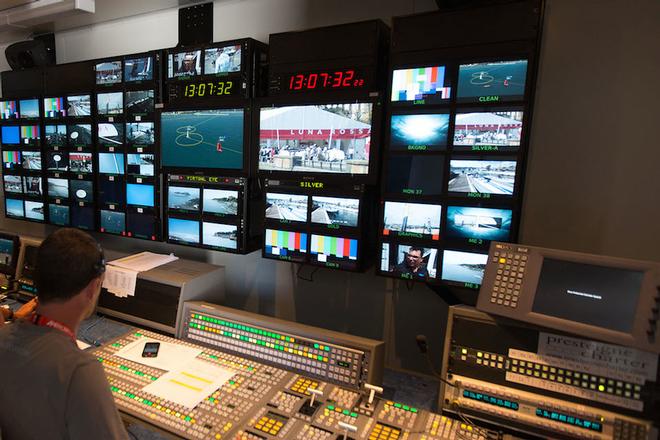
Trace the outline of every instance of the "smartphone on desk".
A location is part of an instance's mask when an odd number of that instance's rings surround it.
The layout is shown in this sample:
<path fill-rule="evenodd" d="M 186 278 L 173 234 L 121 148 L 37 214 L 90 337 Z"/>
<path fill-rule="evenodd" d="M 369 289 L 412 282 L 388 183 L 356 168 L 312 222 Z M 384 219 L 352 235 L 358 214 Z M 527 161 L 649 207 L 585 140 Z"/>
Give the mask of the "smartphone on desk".
<path fill-rule="evenodd" d="M 142 357 L 146 357 L 151 358 L 157 357 L 160 345 L 160 343 L 158 342 L 146 342 L 142 353 Z"/>

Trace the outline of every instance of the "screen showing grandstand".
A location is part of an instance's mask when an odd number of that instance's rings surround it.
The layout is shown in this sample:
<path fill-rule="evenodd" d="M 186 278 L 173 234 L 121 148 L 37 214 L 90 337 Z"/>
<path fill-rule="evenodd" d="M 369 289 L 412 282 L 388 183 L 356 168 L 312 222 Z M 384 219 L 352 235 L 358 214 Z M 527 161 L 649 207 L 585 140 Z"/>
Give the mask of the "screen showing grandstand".
<path fill-rule="evenodd" d="M 451 88 L 446 75 L 446 66 L 426 66 L 393 70 L 391 102 L 407 102 L 421 104 L 429 104 L 438 103 L 449 100 L 451 96 Z"/>
<path fill-rule="evenodd" d="M 306 222 L 308 210 L 308 196 L 304 195 L 298 195 L 294 194 L 266 192 L 265 216 L 266 218 L 280 221 L 284 223 L 293 222 Z"/>
<path fill-rule="evenodd" d="M 371 143 L 372 113 L 372 103 L 337 104 L 260 108 L 259 157 L 259 171 L 280 171 L 304 173 L 323 173 L 368 174 Z"/>
<path fill-rule="evenodd" d="M 147 81 L 151 81 L 153 78 L 153 56 L 145 56 L 143 57 L 125 59 L 124 64 L 124 78 L 126 82 Z"/>
<path fill-rule="evenodd" d="M 383 236 L 395 236 L 421 238 L 439 240 L 442 207 L 439 205 L 416 203 L 386 201 L 384 207 L 384 223 Z"/>
<path fill-rule="evenodd" d="M 23 192 L 22 180 L 21 176 L 9 175 L 4 174 L 3 178 L 4 184 L 4 191 L 7 193 L 17 193 L 19 194 Z"/>
<path fill-rule="evenodd" d="M 67 97 L 67 115 L 71 117 L 78 117 L 91 116 L 91 95 L 72 95 Z"/>
<path fill-rule="evenodd" d="M 202 71 L 202 67 L 201 50 L 194 50 L 196 51 L 182 52 L 169 54 L 168 59 L 168 78 L 175 78 L 195 76 L 201 75 Z"/>
<path fill-rule="evenodd" d="M 453 143 L 454 147 L 468 147 L 474 150 L 483 151 L 496 151 L 502 148 L 514 147 L 516 148 L 520 146 L 523 122 L 523 111 L 498 111 L 486 112 L 480 112 L 458 113 L 455 118 L 454 137 Z"/>
<path fill-rule="evenodd" d="M 243 159 L 244 109 L 218 109 L 216 110 L 198 110 L 174 112 L 162 112 L 161 117 L 161 139 L 162 165 L 166 167 L 189 168 L 243 169 Z"/>
<path fill-rule="evenodd" d="M 96 64 L 95 68 L 96 76 L 96 85 L 106 85 L 117 84 L 122 82 L 122 63 L 120 59 L 116 61 L 107 61 Z"/>
<path fill-rule="evenodd" d="M 409 115 L 392 115 L 391 122 L 391 135 L 390 148 L 394 150 L 423 151 L 444 149 L 447 144 L 449 121 L 449 114 L 411 114 Z"/>
<path fill-rule="evenodd" d="M 511 232 L 512 211 L 507 209 L 489 208 L 458 206 L 449 206 L 447 210 L 447 222 L 445 234 L 449 238 L 453 238 L 471 240 L 492 240 L 505 242 L 509 240 Z"/>
<path fill-rule="evenodd" d="M 516 161 L 506 160 L 472 160 L 452 159 L 450 162 L 450 173 L 448 185 L 448 192 L 452 193 L 471 194 L 477 193 L 509 196 L 513 195 L 515 183 L 516 169 Z"/>
<path fill-rule="evenodd" d="M 528 60 L 516 60 L 512 61 L 488 62 L 472 64 L 464 64 L 459 66 L 457 98 L 457 102 L 498 102 L 522 100 L 524 97 Z"/>
<path fill-rule="evenodd" d="M 229 46 L 214 48 L 208 48 L 204 50 L 204 75 L 215 74 L 219 74 L 233 72 L 239 72 L 241 69 L 241 45 L 233 45 Z"/>

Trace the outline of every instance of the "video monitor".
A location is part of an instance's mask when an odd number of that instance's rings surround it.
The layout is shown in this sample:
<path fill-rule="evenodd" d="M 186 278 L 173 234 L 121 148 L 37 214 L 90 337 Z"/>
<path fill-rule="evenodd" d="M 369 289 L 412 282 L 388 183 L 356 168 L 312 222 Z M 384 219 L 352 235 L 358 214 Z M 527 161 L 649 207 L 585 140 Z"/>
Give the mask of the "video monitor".
<path fill-rule="evenodd" d="M 160 234 L 159 228 L 160 228 L 158 219 L 151 215 L 128 212 L 126 215 L 126 230 L 129 237 L 151 240 L 156 241 Z"/>
<path fill-rule="evenodd" d="M 49 204 L 49 223 L 60 226 L 68 226 L 70 222 L 70 209 L 68 205 Z"/>
<path fill-rule="evenodd" d="M 70 192 L 73 199 L 78 202 L 85 202 L 90 203 L 94 201 L 93 186 L 93 181 L 77 180 L 70 180 Z"/>
<path fill-rule="evenodd" d="M 452 282 L 474 285 L 480 285 L 482 281 L 488 258 L 488 253 L 478 253 L 450 250 L 444 250 L 442 268 L 442 280 Z"/>
<path fill-rule="evenodd" d="M 24 151 L 22 155 L 22 168 L 25 170 L 33 170 L 38 171 L 42 170 L 42 161 L 41 152 L 37 151 Z"/>
<path fill-rule="evenodd" d="M 115 60 L 111 61 L 106 61 L 96 64 L 95 68 L 96 76 L 96 85 L 107 85 L 118 84 L 122 82 L 122 64 L 121 60 Z"/>
<path fill-rule="evenodd" d="M 391 122 L 391 132 L 390 149 L 394 150 L 421 151 L 430 151 L 443 150 L 447 147 L 449 120 L 449 114 L 416 114 L 392 115 Z"/>
<path fill-rule="evenodd" d="M 145 154 L 141 153 L 139 154 L 127 154 L 127 174 L 132 175 L 148 177 L 151 177 L 155 175 L 155 154 Z"/>
<path fill-rule="evenodd" d="M 422 104 L 430 104 L 446 102 L 451 96 L 451 89 L 449 81 L 446 75 L 446 66 L 425 66 L 403 69 L 397 69 L 393 71 L 391 102 L 412 102 Z"/>
<path fill-rule="evenodd" d="M 241 69 L 241 44 L 215 48 L 208 48 L 204 50 L 204 74 L 220 74 L 234 72 L 239 72 Z"/>
<path fill-rule="evenodd" d="M 66 125 L 45 125 L 45 142 L 47 147 L 61 147 L 65 145 L 67 140 L 67 129 Z"/>
<path fill-rule="evenodd" d="M 2 153 L 3 169 L 7 170 L 16 171 L 22 169 L 22 160 L 20 151 L 11 151 L 3 150 Z"/>
<path fill-rule="evenodd" d="M 360 200 L 355 198 L 335 197 L 312 196 L 311 223 L 323 224 L 331 226 L 354 227 L 358 227 L 359 216 Z"/>
<path fill-rule="evenodd" d="M 100 209 L 100 214 L 101 232 L 123 235 L 125 234 L 126 227 L 125 226 L 125 219 L 126 215 L 124 212 L 120 212 Z"/>
<path fill-rule="evenodd" d="M 123 145 L 124 141 L 124 124 L 118 123 L 99 123 L 97 128 L 98 132 L 98 144 L 109 147 L 118 147 Z"/>
<path fill-rule="evenodd" d="M 69 163 L 68 156 L 68 152 L 47 152 L 47 171 L 59 171 L 63 172 L 68 170 Z"/>
<path fill-rule="evenodd" d="M 441 155 L 425 156 L 427 155 L 407 155 L 392 155 L 389 157 L 386 177 L 386 192 L 393 194 L 422 195 L 438 195 L 443 193 L 443 172 L 445 165 L 445 157 Z"/>
<path fill-rule="evenodd" d="M 202 190 L 203 206 L 203 213 L 221 216 L 236 215 L 238 214 L 238 191 L 234 190 L 213 189 L 205 188 Z"/>
<path fill-rule="evenodd" d="M 44 210 L 44 203 L 36 201 L 31 201 L 25 200 L 25 217 L 32 220 L 39 221 L 44 221 L 45 217 Z"/>
<path fill-rule="evenodd" d="M 312 262 L 324 264 L 328 266 L 343 269 L 356 269 L 358 261 L 358 239 L 312 234 L 310 242 L 310 256 Z"/>
<path fill-rule="evenodd" d="M 222 109 L 220 110 L 198 110 L 174 112 L 162 112 L 161 117 L 161 138 L 162 164 L 165 167 L 230 169 L 243 169 L 244 131 L 244 109 Z"/>
<path fill-rule="evenodd" d="M 176 242 L 184 244 L 200 244 L 200 223 L 197 221 L 173 218 L 169 216 L 168 221 L 168 240 L 172 242 Z"/>
<path fill-rule="evenodd" d="M 99 186 L 98 191 L 99 203 L 103 205 L 124 205 L 126 200 L 125 183 L 117 178 L 112 180 L 101 178 L 103 179 L 99 179 Z"/>
<path fill-rule="evenodd" d="M 154 207 L 155 203 L 155 190 L 153 185 L 143 184 L 136 184 L 128 183 L 126 186 L 127 204 L 130 205 L 144 207 Z"/>
<path fill-rule="evenodd" d="M 67 136 L 69 141 L 69 145 L 75 148 L 79 147 L 83 148 L 92 147 L 92 128 L 91 124 L 76 124 L 74 125 L 67 125 Z M 99 124 L 102 125 L 109 125 L 107 124 Z"/>
<path fill-rule="evenodd" d="M 148 115 L 154 113 L 155 105 L 154 90 L 143 90 L 139 91 L 126 91 L 125 104 L 126 113 L 130 115 Z"/>
<path fill-rule="evenodd" d="M 111 92 L 109 93 L 101 93 L 97 94 L 97 111 L 99 115 L 113 116 L 114 115 L 121 115 L 123 112 L 123 92 Z"/>
<path fill-rule="evenodd" d="M 0 100 L 0 120 L 5 120 L 18 119 L 19 117 L 18 106 L 16 100 Z"/>
<path fill-rule="evenodd" d="M 30 176 L 24 176 L 23 181 L 24 191 L 26 195 L 35 196 L 42 196 L 43 194 L 42 181 L 42 177 Z M 8 177 L 17 177 L 15 176 L 5 176 Z"/>
<path fill-rule="evenodd" d="M 10 276 L 15 276 L 20 246 L 20 239 L 18 235 L 4 233 L 0 233 L 0 273 Z"/>
<path fill-rule="evenodd" d="M 201 189 L 198 187 L 190 187 L 168 186 L 168 208 L 172 210 L 199 212 L 200 210 L 200 203 L 201 199 L 200 195 Z"/>
<path fill-rule="evenodd" d="M 168 55 L 168 78 L 175 78 L 195 76 L 201 75 L 202 71 L 202 67 L 201 50 L 195 50 L 195 51 L 172 53 Z"/>
<path fill-rule="evenodd" d="M 40 116 L 39 99 L 26 99 L 19 101 L 19 114 L 21 119 L 38 119 Z"/>
<path fill-rule="evenodd" d="M 481 240 L 509 242 L 511 232 L 512 214 L 512 210 L 506 209 L 457 206 L 449 206 L 447 209 L 447 221 L 445 233 L 447 237 L 461 239 L 483 241 Z"/>
<path fill-rule="evenodd" d="M 155 137 L 154 122 L 135 122 L 135 123 L 126 123 L 126 142 L 129 144 L 147 146 L 153 145 L 155 141 Z"/>
<path fill-rule="evenodd" d="M 20 126 L 1 126 L 2 140 L 2 145 L 20 145 L 21 142 L 20 137 Z"/>
<path fill-rule="evenodd" d="M 36 147 L 40 146 L 40 125 L 22 125 L 20 128 L 20 142 L 22 146 L 32 147 Z"/>
<path fill-rule="evenodd" d="M 91 95 L 85 94 L 87 95 L 71 95 L 67 96 L 67 115 L 70 117 L 86 117 L 91 116 Z"/>
<path fill-rule="evenodd" d="M 266 192 L 265 217 L 268 219 L 272 219 L 284 222 L 307 222 L 308 206 L 308 196 L 282 193 Z"/>
<path fill-rule="evenodd" d="M 23 189 L 22 180 L 21 176 L 9 175 L 3 175 L 4 188 L 4 192 L 6 193 L 23 194 Z"/>
<path fill-rule="evenodd" d="M 381 258 L 380 271 L 389 273 L 396 277 L 412 280 L 423 281 L 435 280 L 437 277 L 438 249 L 415 245 L 408 245 L 393 243 L 382 243 L 381 252 Z"/>
<path fill-rule="evenodd" d="M 87 206 L 81 206 L 75 205 L 71 207 L 70 215 L 71 213 L 71 226 L 77 228 L 87 230 L 95 230 L 95 212 L 93 207 Z"/>
<path fill-rule="evenodd" d="M 384 213 L 383 222 L 384 226 L 383 233 L 384 236 L 389 236 L 410 237 L 428 239 L 439 240 L 440 236 L 441 213 L 442 209 L 441 205 L 402 202 L 386 201 L 384 205 Z"/>
<path fill-rule="evenodd" d="M 125 82 L 129 82 L 152 81 L 154 76 L 154 65 L 153 56 L 144 56 L 142 57 L 128 58 L 124 60 L 124 78 Z"/>
<path fill-rule="evenodd" d="M 69 199 L 69 182 L 67 179 L 57 178 L 52 178 L 48 177 L 47 180 L 48 196 L 52 198 L 59 199 Z"/>
<path fill-rule="evenodd" d="M 93 160 L 92 153 L 84 152 L 69 152 L 69 170 L 74 173 L 81 173 L 81 174 L 93 172 Z"/>
<path fill-rule="evenodd" d="M 497 111 L 487 112 L 479 112 L 457 113 L 455 118 L 454 137 L 453 143 L 454 147 L 469 147 L 475 150 L 496 150 L 500 148 L 519 147 L 521 142 L 523 115 L 523 111 Z M 495 148 L 484 148 L 486 147 L 497 147 Z"/>
<path fill-rule="evenodd" d="M 24 204 L 23 200 L 10 198 L 5 198 L 6 212 L 7 217 L 21 218 L 25 218 Z"/>
<path fill-rule="evenodd" d="M 99 173 L 103 174 L 107 174 L 124 175 L 124 153 L 99 153 Z"/>
<path fill-rule="evenodd" d="M 291 261 L 301 262 L 307 260 L 308 250 L 308 234 L 299 232 L 287 231 L 270 229 L 266 229 L 264 237 L 265 241 L 264 252 L 265 256 L 284 259 Z"/>
<path fill-rule="evenodd" d="M 451 159 L 450 166 L 448 188 L 448 192 L 466 195 L 476 193 L 498 195 L 511 196 L 514 190 L 516 171 L 516 160 L 481 160 Z"/>
<path fill-rule="evenodd" d="M 498 102 L 523 100 L 524 97 L 528 60 L 515 60 L 513 61 L 504 61 L 464 64 L 459 67 L 458 79 L 457 102 Z"/>
<path fill-rule="evenodd" d="M 238 227 L 235 225 L 230 225 L 207 222 L 202 222 L 202 244 L 213 248 L 226 249 L 230 249 L 234 250 L 238 249 Z"/>
<path fill-rule="evenodd" d="M 49 97 L 43 99 L 44 111 L 44 118 L 61 118 L 67 116 L 65 102 L 64 97 Z"/>

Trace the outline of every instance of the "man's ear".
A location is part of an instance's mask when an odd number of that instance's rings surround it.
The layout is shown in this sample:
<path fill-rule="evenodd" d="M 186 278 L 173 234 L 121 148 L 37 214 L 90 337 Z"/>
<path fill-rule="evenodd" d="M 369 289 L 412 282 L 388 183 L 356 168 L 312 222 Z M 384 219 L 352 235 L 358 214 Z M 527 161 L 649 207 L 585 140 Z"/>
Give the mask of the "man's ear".
<path fill-rule="evenodd" d="M 88 284 L 84 289 L 85 295 L 87 299 L 93 300 L 96 293 L 99 288 L 101 283 L 102 283 L 102 278 L 100 277 L 94 277 Z"/>

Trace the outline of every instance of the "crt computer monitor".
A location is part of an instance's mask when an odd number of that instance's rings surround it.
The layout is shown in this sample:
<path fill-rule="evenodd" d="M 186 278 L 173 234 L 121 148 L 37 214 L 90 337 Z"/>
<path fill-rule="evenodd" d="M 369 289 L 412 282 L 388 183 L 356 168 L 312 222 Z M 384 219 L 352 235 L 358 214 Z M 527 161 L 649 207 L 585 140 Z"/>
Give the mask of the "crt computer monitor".
<path fill-rule="evenodd" d="M 0 232 L 0 273 L 12 278 L 16 273 L 17 264 L 20 245 L 20 239 L 18 235 L 8 233 Z"/>

